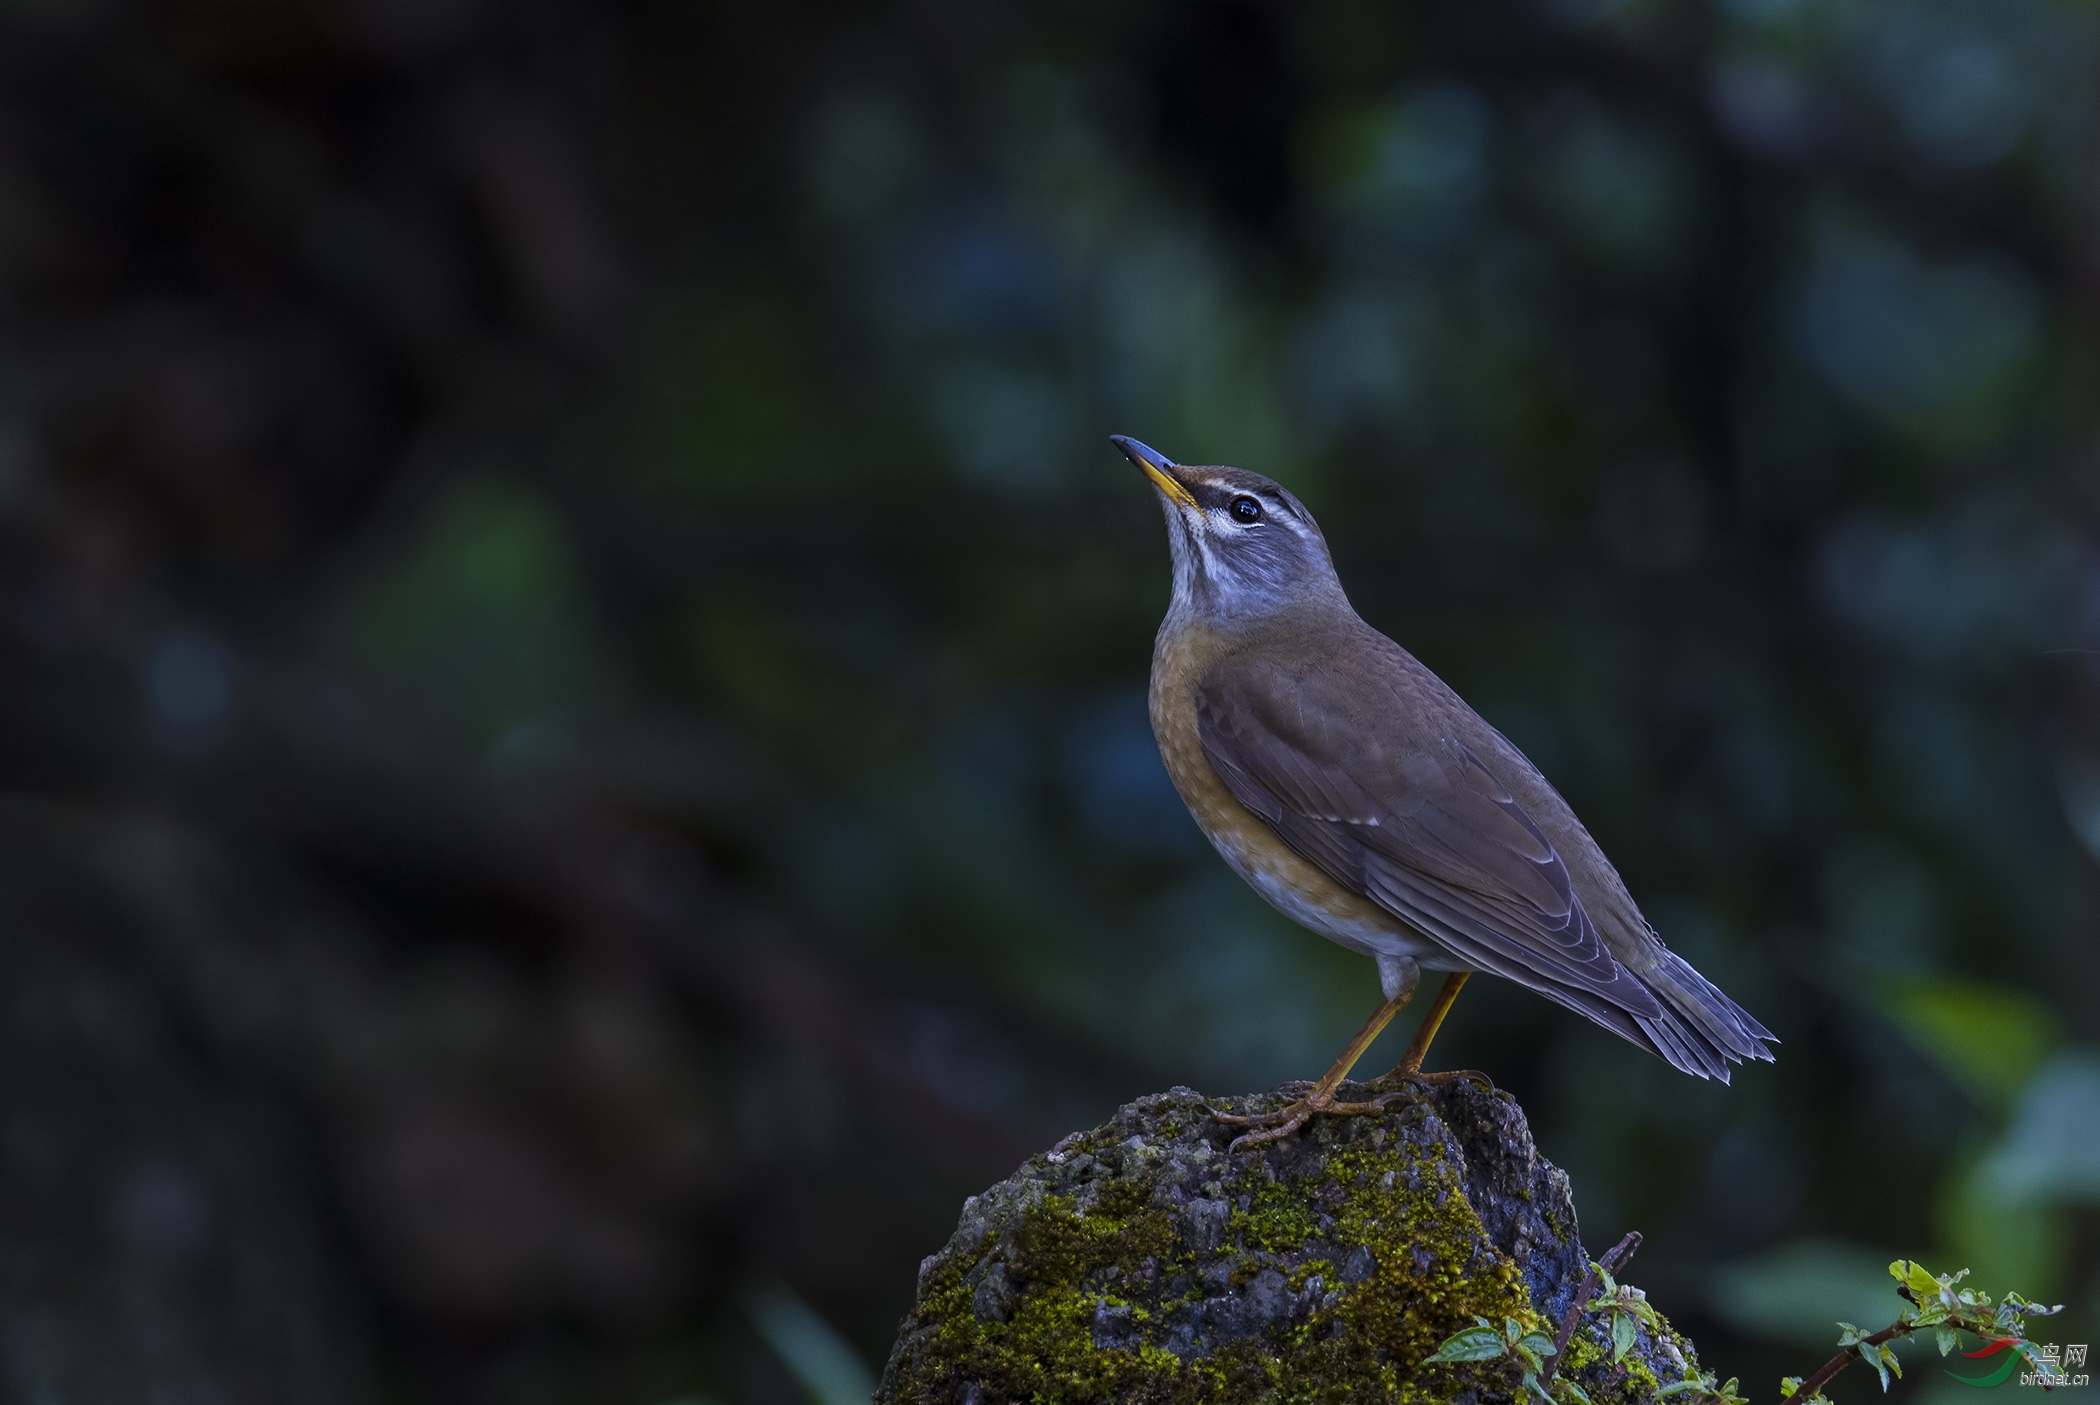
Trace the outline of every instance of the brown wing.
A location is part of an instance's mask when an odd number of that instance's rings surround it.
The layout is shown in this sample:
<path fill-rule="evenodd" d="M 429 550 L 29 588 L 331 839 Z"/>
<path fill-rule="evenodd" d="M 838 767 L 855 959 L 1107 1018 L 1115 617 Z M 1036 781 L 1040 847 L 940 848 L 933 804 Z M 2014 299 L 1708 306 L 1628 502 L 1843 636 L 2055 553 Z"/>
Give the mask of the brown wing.
<path fill-rule="evenodd" d="M 1584 909 L 1560 853 L 1473 750 L 1436 727 L 1436 711 L 1403 696 L 1407 678 L 1354 671 L 1345 676 L 1317 661 L 1265 653 L 1228 655 L 1205 672 L 1196 692 L 1200 743 L 1207 759 L 1238 800 L 1269 824 L 1287 844 L 1342 885 L 1379 903 L 1470 966 L 1514 979 L 1684 1067 L 1684 1060 L 1659 1047 L 1653 1026 L 1668 1017 L 1646 985 L 1612 957 Z M 1707 1060 L 1694 1058 L 1691 1072 L 1710 1073 Z"/>

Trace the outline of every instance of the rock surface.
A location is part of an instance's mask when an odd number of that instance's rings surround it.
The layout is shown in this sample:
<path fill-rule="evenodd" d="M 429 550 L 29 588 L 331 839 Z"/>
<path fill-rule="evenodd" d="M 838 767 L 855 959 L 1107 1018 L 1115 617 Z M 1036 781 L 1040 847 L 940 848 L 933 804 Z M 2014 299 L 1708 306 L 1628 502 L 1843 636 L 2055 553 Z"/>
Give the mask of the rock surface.
<path fill-rule="evenodd" d="M 955 1236 L 921 1265 L 916 1304 L 903 1326 L 876 1398 L 883 1405 L 1004 1405 L 1009 1402 L 1337 1400 L 1449 1401 L 1488 1405 L 1522 1396 L 1520 1373 L 1505 1361 L 1423 1365 L 1441 1342 L 1476 1318 L 1557 1327 L 1589 1268 L 1565 1174 L 1538 1155 L 1520 1108 L 1508 1096 L 1462 1081 L 1370 1116 L 1318 1119 L 1305 1132 L 1247 1153 L 1228 1153 L 1229 1131 L 1211 1120 L 1201 1096 L 1183 1087 L 1127 1105 L 1106 1125 L 1069 1137 L 966 1205 Z M 1697 1365 L 1690 1343 L 1668 1328 L 1659 1337 L 1644 1329 L 1622 1362 L 1610 1360 L 1609 1324 L 1593 1316 L 1578 1330 L 1563 1370 L 1599 1405 L 1644 1402 Z M 1289 1100 L 1283 1091 L 1222 1102 L 1232 1111 L 1270 1110 Z"/>

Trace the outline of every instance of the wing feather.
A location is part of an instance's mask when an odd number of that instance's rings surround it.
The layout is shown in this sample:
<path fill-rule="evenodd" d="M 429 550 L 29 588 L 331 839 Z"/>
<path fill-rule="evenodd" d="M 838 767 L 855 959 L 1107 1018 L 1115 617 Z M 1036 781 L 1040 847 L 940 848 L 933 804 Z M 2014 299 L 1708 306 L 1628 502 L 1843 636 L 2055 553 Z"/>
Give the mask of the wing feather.
<path fill-rule="evenodd" d="M 1208 668 L 1195 691 L 1200 749 L 1229 790 L 1298 853 L 1343 887 L 1381 905 L 1468 967 L 1513 979 L 1695 1075 L 1727 1080 L 1730 1061 L 1771 1058 L 1773 1035 L 1656 938 L 1595 843 L 1549 785 L 1515 749 L 1399 647 L 1365 627 L 1362 668 L 1345 680 L 1305 647 L 1228 655 Z M 1607 941 L 1585 903 L 1587 897 L 1616 935 Z"/>
<path fill-rule="evenodd" d="M 1361 701 L 1338 696 L 1334 678 L 1316 669 L 1296 675 L 1243 655 L 1229 656 L 1207 671 L 1197 690 L 1199 739 L 1204 755 L 1238 800 L 1268 823 L 1286 843 L 1342 886 L 1376 901 L 1472 966 L 1513 978 L 1648 1047 L 1656 1044 L 1642 1029 L 1664 1016 L 1653 992 L 1614 959 L 1583 907 L 1561 854 L 1479 756 L 1461 742 L 1409 732 L 1397 706 L 1369 729 L 1357 724 Z"/>

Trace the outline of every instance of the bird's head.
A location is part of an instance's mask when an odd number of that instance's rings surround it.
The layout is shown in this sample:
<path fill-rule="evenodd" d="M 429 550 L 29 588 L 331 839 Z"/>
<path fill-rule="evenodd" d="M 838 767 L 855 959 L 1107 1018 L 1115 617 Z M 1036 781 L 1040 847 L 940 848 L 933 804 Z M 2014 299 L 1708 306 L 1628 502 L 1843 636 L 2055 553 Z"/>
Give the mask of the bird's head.
<path fill-rule="evenodd" d="M 1118 435 L 1111 442 L 1145 473 L 1162 504 L 1167 521 L 1174 576 L 1171 616 L 1219 624 L 1250 623 L 1295 610 L 1347 607 L 1324 536 L 1302 501 L 1271 479 L 1235 467 L 1178 465 L 1137 440 Z"/>

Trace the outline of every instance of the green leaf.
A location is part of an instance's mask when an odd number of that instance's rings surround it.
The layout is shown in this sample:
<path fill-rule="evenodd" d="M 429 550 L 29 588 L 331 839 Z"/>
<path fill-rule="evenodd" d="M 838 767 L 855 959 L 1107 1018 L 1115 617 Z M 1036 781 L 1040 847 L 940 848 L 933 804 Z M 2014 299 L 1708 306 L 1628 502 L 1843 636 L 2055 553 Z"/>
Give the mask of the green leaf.
<path fill-rule="evenodd" d="M 1613 1362 L 1621 1361 L 1635 1343 L 1637 1335 L 1636 1322 L 1630 1313 L 1621 1312 L 1613 1315 L 1612 1324 Z"/>
<path fill-rule="evenodd" d="M 1933 1334 L 1941 1356 L 1949 1355 L 1959 1344 L 1959 1334 L 1957 1330 L 1945 1327 L 1938 1327 Z"/>
<path fill-rule="evenodd" d="M 1916 1262 L 1908 1260 L 1898 1260 L 1890 1265 L 1890 1273 L 1900 1283 L 1910 1288 L 1921 1303 L 1940 1294 L 1942 1286 L 1938 1278 Z"/>
<path fill-rule="evenodd" d="M 1501 1332 L 1490 1326 L 1482 1325 L 1461 1330 L 1441 1344 L 1435 1353 L 1425 1360 L 1435 1362 L 1456 1362 L 1489 1360 L 1503 1356 L 1509 1347 Z"/>
<path fill-rule="evenodd" d="M 1522 1338 L 1516 1345 L 1518 1350 L 1528 1350 L 1542 1356 L 1553 1354 L 1555 1343 L 1553 1338 L 1534 1331 Z"/>
<path fill-rule="evenodd" d="M 1878 1345 L 1861 1341 L 1859 1345 L 1860 1359 L 1876 1370 L 1885 1394 L 1889 1390 L 1891 1369 L 1900 1377 L 1900 1367 L 1890 1348 L 1885 1344 Z"/>
<path fill-rule="evenodd" d="M 1659 1389 L 1654 1393 L 1659 1397 L 1694 1391 L 1708 1400 L 1710 1405 L 1746 1405 L 1738 1392 L 1739 1378 L 1732 1378 L 1724 1385 L 1718 1385 L 1716 1376 L 1710 1373 L 1692 1372 L 1679 1381 Z M 1798 1378 L 1790 1378 L 1793 1382 L 1798 1383 Z"/>
<path fill-rule="evenodd" d="M 1591 1405 L 1590 1398 L 1582 1387 L 1572 1379 L 1556 1382 L 1565 1388 L 1568 1395 L 1580 1405 Z"/>
<path fill-rule="evenodd" d="M 1799 1376 L 1790 1376 L 1782 1379 L 1780 1386 L 1780 1394 L 1783 1399 L 1790 1399 L 1794 1397 L 1800 1386 L 1803 1378 Z"/>

